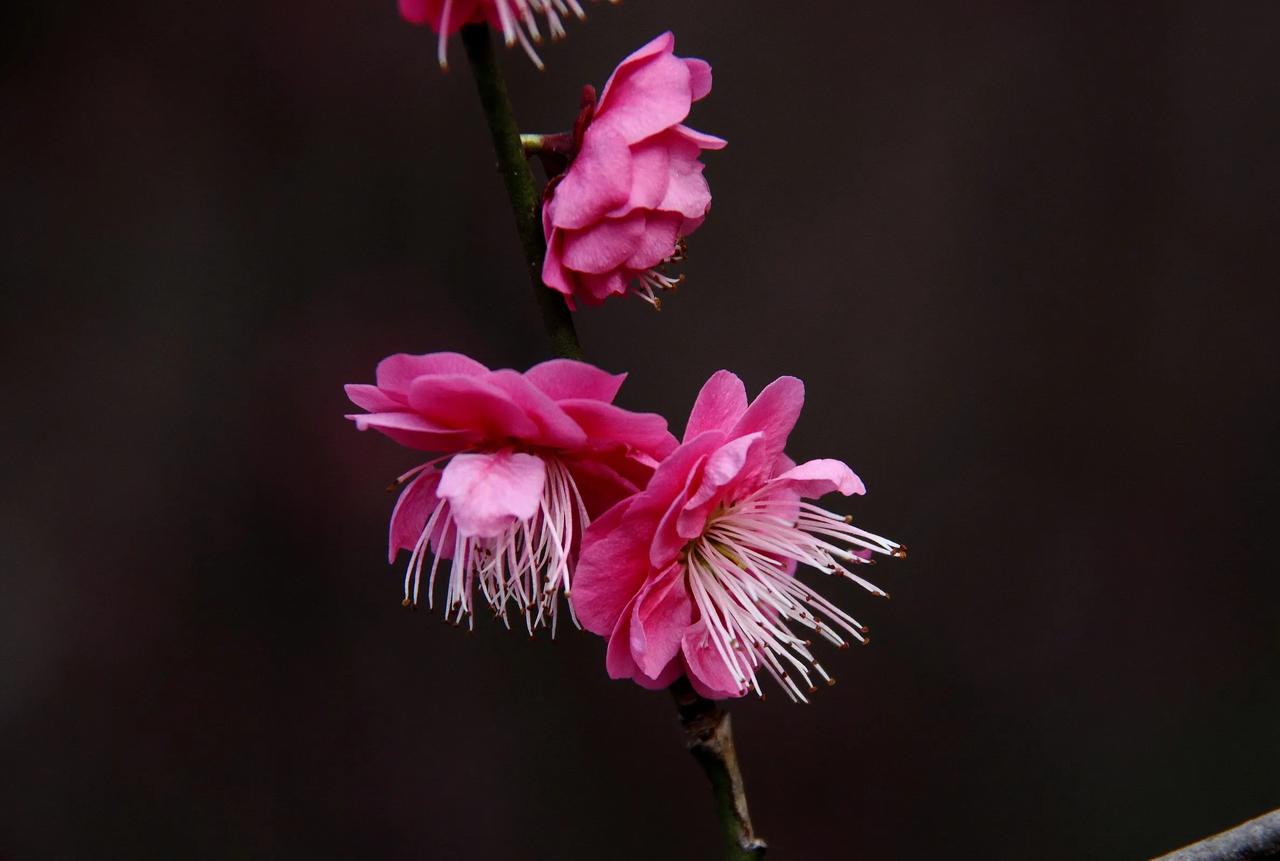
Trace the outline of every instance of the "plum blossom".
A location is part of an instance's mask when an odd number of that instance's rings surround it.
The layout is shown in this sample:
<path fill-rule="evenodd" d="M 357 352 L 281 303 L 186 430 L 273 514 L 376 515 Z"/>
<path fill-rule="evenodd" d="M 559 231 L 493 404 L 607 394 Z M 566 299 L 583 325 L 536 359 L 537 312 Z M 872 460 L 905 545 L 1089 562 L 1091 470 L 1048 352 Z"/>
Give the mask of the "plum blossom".
<path fill-rule="evenodd" d="M 659 292 L 673 288 L 682 280 L 663 273 L 662 266 L 683 260 L 686 238 L 701 225 L 709 209 L 711 196 L 700 159 L 702 150 L 723 148 L 725 141 L 682 125 L 693 103 L 707 95 L 712 85 L 711 67 L 703 60 L 674 57 L 674 36 L 668 31 L 629 56 L 615 69 L 593 110 L 589 105 L 577 131 L 579 147 L 567 171 L 550 185 L 542 219 L 548 247 L 543 269 L 543 283 L 574 301 L 596 306 L 614 294 L 633 292 L 660 308 Z"/>
<path fill-rule="evenodd" d="M 568 596 L 582 532 L 593 516 L 643 487 L 657 463 L 677 445 L 662 416 L 629 412 L 612 403 L 626 375 L 613 375 L 586 363 L 560 359 L 538 364 L 522 374 L 510 369 L 492 370 L 462 354 L 442 352 L 423 355 L 394 354 L 378 364 L 375 385 L 346 385 L 347 396 L 367 413 L 347 416 L 361 430 L 373 428 L 408 448 L 441 454 L 399 476 L 390 488 L 403 487 L 389 522 L 389 562 L 403 549 L 411 554 L 405 576 L 405 605 L 416 605 L 425 567 L 428 605 L 433 605 L 436 572 L 447 559 L 446 618 L 474 626 L 474 590 L 478 588 L 484 600 L 509 628 L 512 608 L 530 630 L 549 624 L 554 636 L 561 590 Z"/>
<path fill-rule="evenodd" d="M 822 458 L 797 465 L 783 453 L 804 401 L 804 385 L 794 377 L 780 377 L 749 404 L 740 378 L 721 370 L 706 383 L 697 399 L 680 446 L 660 464 L 644 491 L 616 504 L 588 528 L 575 578 L 574 607 L 582 627 L 608 638 L 606 666 L 612 678 L 630 678 L 648 688 L 664 687 L 686 674 L 698 694 L 711 698 L 738 697 L 752 690 L 763 696 L 759 676 L 772 676 L 793 699 L 804 700 L 817 681 L 832 681 L 811 650 L 811 633 L 844 648 L 850 640 L 865 642 L 866 627 L 794 576 L 798 563 L 847 579 L 881 597 L 885 593 L 858 574 L 875 553 L 904 557 L 902 545 L 852 526 L 850 520 L 805 500 L 836 491 L 846 496 L 866 492 L 862 483 L 844 462 Z"/>
<path fill-rule="evenodd" d="M 533 45 L 543 42 L 537 16 L 544 17 L 547 31 L 554 41 L 567 35 L 562 21 L 572 15 L 580 20 L 586 17 L 579 0 L 399 0 L 399 10 L 406 20 L 417 25 L 428 24 L 438 35 L 438 60 L 441 68 L 447 68 L 447 39 L 468 23 L 487 23 L 501 32 L 507 46 L 511 47 L 518 41 L 536 67 L 542 70 L 543 64 Z"/>

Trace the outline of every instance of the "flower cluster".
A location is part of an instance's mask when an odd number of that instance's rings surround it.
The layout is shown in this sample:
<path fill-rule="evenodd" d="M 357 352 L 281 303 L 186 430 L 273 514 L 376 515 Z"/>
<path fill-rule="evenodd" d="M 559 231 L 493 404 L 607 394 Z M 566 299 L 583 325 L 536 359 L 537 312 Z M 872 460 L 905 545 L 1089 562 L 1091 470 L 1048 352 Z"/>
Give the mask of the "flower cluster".
<path fill-rule="evenodd" d="M 525 371 L 493 370 L 459 353 L 395 354 L 378 364 L 374 385 L 347 385 L 347 396 L 365 412 L 348 416 L 360 430 L 374 429 L 410 449 L 432 453 L 391 484 L 400 491 L 390 522 L 389 560 L 406 551 L 404 602 L 416 606 L 425 581 L 426 603 L 434 607 L 440 574 L 445 618 L 473 626 L 479 600 L 505 625 L 555 631 L 563 605 L 578 625 L 607 639 L 608 674 L 660 689 L 684 677 L 705 698 L 764 695 L 762 679 L 771 679 L 794 700 L 803 700 L 830 676 L 815 654 L 818 639 L 839 647 L 866 642 L 866 627 L 806 582 L 800 566 L 856 584 L 878 597 L 886 594 L 862 575 L 877 554 L 901 558 L 905 548 L 812 501 L 829 494 L 863 495 L 866 487 L 845 463 L 830 458 L 796 463 L 785 450 L 804 403 L 804 385 L 795 377 L 780 377 L 749 401 L 741 379 L 722 370 L 705 382 L 678 442 L 660 415 L 630 412 L 614 403 L 624 377 L 566 358 L 545 362 Z M 700 155 L 726 142 L 684 126 L 692 105 L 711 91 L 711 68 L 704 60 L 676 57 L 674 35 L 665 33 L 622 60 L 597 99 L 591 89 L 572 132 L 557 136 L 541 213 L 547 249 L 541 272 L 545 286 L 562 294 L 570 309 L 631 292 L 658 306 L 660 293 L 682 281 L 663 268 L 683 258 L 686 238 L 702 224 L 712 202 Z M 552 37 L 563 34 L 562 17 L 583 14 L 576 0 L 399 0 L 404 16 L 438 31 L 442 65 L 447 37 L 467 23 L 488 22 L 535 57 L 540 15 Z"/>

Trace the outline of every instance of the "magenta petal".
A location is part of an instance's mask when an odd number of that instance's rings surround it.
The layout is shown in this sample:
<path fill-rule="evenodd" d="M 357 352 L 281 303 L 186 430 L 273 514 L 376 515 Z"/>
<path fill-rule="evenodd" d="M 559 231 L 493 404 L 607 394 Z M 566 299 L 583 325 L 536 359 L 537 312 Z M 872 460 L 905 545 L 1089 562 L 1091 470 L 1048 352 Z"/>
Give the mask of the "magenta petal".
<path fill-rule="evenodd" d="M 414 379 L 426 375 L 457 375 L 476 376 L 486 373 L 489 369 L 480 363 L 462 354 L 450 352 L 440 352 L 420 355 L 404 354 L 395 354 L 384 359 L 377 366 L 375 378 L 378 387 L 390 393 L 407 393 Z"/>
<path fill-rule="evenodd" d="M 789 435 L 797 421 L 804 402 L 804 384 L 795 377 L 783 376 L 766 386 L 754 400 L 735 425 L 729 435 L 736 436 L 763 431 L 766 440 L 770 466 L 777 456 L 783 453 Z"/>
<path fill-rule="evenodd" d="M 682 640 L 682 650 L 691 683 L 699 694 L 710 699 L 722 699 L 739 697 L 746 693 L 746 688 L 739 685 L 707 632 L 705 621 L 701 620 L 687 630 Z"/>
<path fill-rule="evenodd" d="M 632 155 L 627 142 L 617 130 L 593 123 L 586 131 L 581 149 L 562 180 L 555 187 L 551 201 L 547 205 L 547 217 L 554 228 L 581 229 L 589 226 L 630 198 L 632 183 Z"/>
<path fill-rule="evenodd" d="M 805 498 L 817 498 L 831 492 L 838 492 L 845 496 L 865 494 L 865 486 L 847 465 L 836 459 L 815 459 L 796 466 L 776 476 L 770 484 L 771 487 L 777 484 L 788 487 Z"/>
<path fill-rule="evenodd" d="M 653 268 L 674 254 L 682 218 L 678 215 L 662 213 L 651 213 L 646 216 L 645 228 L 640 241 L 632 255 L 624 264 L 628 270 L 643 271 Z"/>
<path fill-rule="evenodd" d="M 745 388 L 740 378 L 729 371 L 720 369 L 704 385 L 696 398 L 683 439 L 688 442 L 704 432 L 711 430 L 728 431 L 748 409 L 748 403 Z"/>
<path fill-rule="evenodd" d="M 564 267 L 562 257 L 564 231 L 553 228 L 548 231 L 547 238 L 547 249 L 542 272 L 543 283 L 548 287 L 567 296 L 571 296 L 575 293 L 572 278 L 572 273 Z"/>
<path fill-rule="evenodd" d="M 642 687 L 649 690 L 663 690 L 667 688 L 685 673 L 682 658 L 678 653 L 672 660 L 653 677 L 646 676 L 639 672 L 631 678 Z"/>
<path fill-rule="evenodd" d="M 566 359 L 553 359 L 533 366 L 523 376 L 553 400 L 558 401 L 568 399 L 587 399 L 611 403 L 626 378 L 627 374 L 611 374 L 589 363 Z"/>
<path fill-rule="evenodd" d="M 430 514 L 440 502 L 435 492 L 440 479 L 440 471 L 430 466 L 407 484 L 398 498 L 390 519 L 388 555 L 388 563 L 394 563 L 397 552 L 402 549 L 412 551 L 420 538 Z"/>
<path fill-rule="evenodd" d="M 545 465 L 541 459 L 532 455 L 509 451 L 457 455 L 445 466 L 436 495 L 448 500 L 454 521 L 463 536 L 490 538 L 501 534 L 513 521 L 529 519 L 538 511 L 545 483 Z"/>
<path fill-rule="evenodd" d="M 376 386 L 364 384 L 348 384 L 343 388 L 349 399 L 358 406 L 372 412 L 405 410 L 407 406 L 407 400 L 401 400 L 384 392 Z"/>
<path fill-rule="evenodd" d="M 486 378 L 462 376 L 427 376 L 416 379 L 410 388 L 410 404 L 424 418 L 442 426 L 473 431 L 490 439 L 523 439 L 536 435 L 538 427 L 511 399 L 509 395 Z"/>
<path fill-rule="evenodd" d="M 678 533 L 682 538 L 691 539 L 701 534 L 711 510 L 724 496 L 723 491 L 738 477 L 747 461 L 750 448 L 763 436 L 758 433 L 735 439 L 718 448 L 707 460 L 702 470 L 700 481 L 689 497 L 678 516 L 676 527 Z"/>
<path fill-rule="evenodd" d="M 608 643 L 606 653 L 606 671 L 611 679 L 630 679 L 640 674 L 639 667 L 631 654 L 630 639 L 632 617 L 631 608 L 637 600 L 633 598 L 620 614 L 616 623 L 608 634 Z"/>
<path fill-rule="evenodd" d="M 643 674 L 651 678 L 658 676 L 680 651 L 682 636 L 692 620 L 692 604 L 684 586 L 684 567 L 676 562 L 648 583 L 633 603 L 629 639 L 632 656 Z"/>
<path fill-rule="evenodd" d="M 501 370 L 492 373 L 487 379 L 490 383 L 504 391 L 508 396 L 538 427 L 537 433 L 524 438 L 526 442 L 554 448 L 576 449 L 585 445 L 588 439 L 582 428 L 554 401 L 524 376 L 512 370 Z"/>
<path fill-rule="evenodd" d="M 621 295 L 626 293 L 629 280 L 629 276 L 621 270 L 615 270 L 602 274 L 581 273 L 578 278 L 584 292 L 580 297 L 588 304 L 598 305 L 612 295 Z"/>
<path fill-rule="evenodd" d="M 581 272 L 598 274 L 609 272 L 627 261 L 636 250 L 644 235 L 646 220 L 644 212 L 636 212 L 619 219 L 606 219 L 586 229 L 566 233 L 563 242 L 563 263 L 571 269 Z"/>
<path fill-rule="evenodd" d="M 687 65 L 690 75 L 691 97 L 695 102 L 703 98 L 712 90 L 712 72 L 710 64 L 703 60 L 695 58 L 684 58 L 683 62 Z"/>
<path fill-rule="evenodd" d="M 649 413 L 634 413 L 601 401 L 580 399 L 568 399 L 560 402 L 559 406 L 585 431 L 593 447 L 601 447 L 617 444 L 625 445 L 658 458 L 664 457 L 676 447 L 676 441 L 668 431 L 666 420 L 660 415 Z"/>
<path fill-rule="evenodd" d="M 573 577 L 570 599 L 577 618 L 584 629 L 608 637 L 618 623 L 624 609 L 642 587 L 649 569 L 647 553 L 652 517 L 627 517 L 635 496 L 618 503 L 589 525 L 583 536 L 581 553 Z"/>
<path fill-rule="evenodd" d="M 477 435 L 469 432 L 443 428 L 424 419 L 419 414 L 408 412 L 383 412 L 370 414 L 350 415 L 345 417 L 354 421 L 358 430 L 374 429 L 404 446 L 425 451 L 449 452 L 465 448 L 476 441 Z"/>

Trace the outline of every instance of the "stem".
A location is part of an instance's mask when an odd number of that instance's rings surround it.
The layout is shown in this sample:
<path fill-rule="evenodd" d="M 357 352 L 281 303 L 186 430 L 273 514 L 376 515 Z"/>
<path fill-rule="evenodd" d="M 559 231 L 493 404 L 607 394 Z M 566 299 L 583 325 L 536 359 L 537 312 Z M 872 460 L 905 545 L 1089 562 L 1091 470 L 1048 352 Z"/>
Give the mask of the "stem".
<path fill-rule="evenodd" d="M 695 692 L 686 678 L 682 678 L 670 687 L 687 737 L 685 743 L 710 780 L 723 833 L 726 856 L 731 861 L 749 861 L 765 857 L 766 843 L 754 834 L 748 810 L 744 786 L 736 754 L 729 715 L 713 701 L 703 698 Z"/>
<path fill-rule="evenodd" d="M 1245 822 L 1236 827 L 1161 857 L 1155 861 L 1250 861 L 1256 859 L 1280 857 L 1280 809 Z"/>
<path fill-rule="evenodd" d="M 493 141 L 498 164 L 516 221 L 533 290 L 555 355 L 562 358 L 582 359 L 582 352 L 571 315 L 562 296 L 543 284 L 541 274 L 545 252 L 545 240 L 540 219 L 541 201 L 521 143 L 520 133 L 493 46 L 488 25 L 468 24 L 462 28 L 461 34 Z"/>

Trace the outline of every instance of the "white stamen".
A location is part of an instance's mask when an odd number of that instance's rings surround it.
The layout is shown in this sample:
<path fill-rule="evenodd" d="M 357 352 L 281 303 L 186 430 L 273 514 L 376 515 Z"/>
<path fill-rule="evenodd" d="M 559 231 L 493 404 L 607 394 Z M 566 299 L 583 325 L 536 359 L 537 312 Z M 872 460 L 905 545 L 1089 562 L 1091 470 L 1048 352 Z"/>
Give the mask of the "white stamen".
<path fill-rule="evenodd" d="M 796 635 L 786 624 L 792 621 L 844 649 L 848 643 L 831 625 L 837 626 L 858 642 L 867 642 L 864 626 L 786 571 L 787 560 L 795 560 L 827 573 L 850 579 L 878 596 L 886 593 L 845 567 L 871 563 L 869 559 L 848 550 L 848 546 L 899 557 L 906 554 L 902 545 L 852 526 L 846 519 L 810 503 L 772 497 L 768 486 L 712 516 L 702 535 L 688 545 L 686 566 L 689 590 L 705 626 L 710 643 L 743 694 L 750 688 L 761 694 L 756 670 L 764 668 L 793 700 L 807 702 L 806 694 L 816 690 L 810 671 L 827 684 L 835 683 L 810 652 L 810 642 Z"/>

